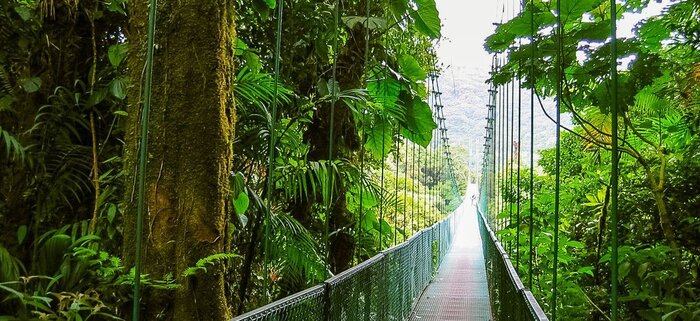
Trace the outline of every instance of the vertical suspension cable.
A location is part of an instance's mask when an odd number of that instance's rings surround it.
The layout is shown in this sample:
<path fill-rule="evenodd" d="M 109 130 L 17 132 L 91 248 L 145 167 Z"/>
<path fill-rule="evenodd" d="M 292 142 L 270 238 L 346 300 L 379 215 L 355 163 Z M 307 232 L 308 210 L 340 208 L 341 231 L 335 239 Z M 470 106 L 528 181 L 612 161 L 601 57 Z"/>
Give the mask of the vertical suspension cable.
<path fill-rule="evenodd" d="M 384 119 L 384 115 L 382 114 L 382 153 L 380 181 L 380 193 L 381 191 L 380 200 L 379 241 L 379 251 L 382 251 L 384 247 L 383 241 L 384 243 L 382 228 L 382 223 L 384 220 L 384 208 L 385 188 L 384 184 L 385 178 L 385 167 L 386 133 L 386 127 L 389 119 Z M 389 77 L 389 66 L 388 68 L 389 56 L 388 50 L 389 42 L 389 36 L 387 31 L 384 37 L 385 44 L 383 73 L 384 81 L 387 81 Z M 382 86 L 383 95 L 386 96 L 387 92 L 386 86 Z M 382 104 L 386 105 L 385 98 L 382 103 Z M 385 9 L 385 11 L 385 17 L 387 14 Z"/>
<path fill-rule="evenodd" d="M 152 91 L 152 85 L 154 46 L 156 24 L 157 0 L 149 0 L 146 62 L 144 80 L 144 90 L 143 107 L 141 116 L 141 120 L 138 167 L 137 213 L 135 233 L 135 268 L 133 291 L 132 319 L 138 321 L 140 314 L 140 299 L 142 248 L 143 236 L 142 236 L 146 197 L 145 189 L 146 187 L 146 172 L 148 149 L 148 133 L 150 118 L 150 114 Z"/>
<path fill-rule="evenodd" d="M 417 168 L 418 182 L 418 189 L 417 193 L 418 197 L 418 202 L 417 206 L 418 210 L 418 214 L 420 215 L 419 220 L 423 219 L 422 220 L 422 227 L 417 230 L 422 230 L 426 225 L 425 215 L 424 210 L 420 207 L 422 207 L 421 199 L 422 195 L 421 194 L 421 189 L 422 181 L 421 176 L 422 146 L 418 146 L 418 159 L 417 163 L 418 169 Z"/>
<path fill-rule="evenodd" d="M 366 114 L 367 112 L 363 106 L 361 121 L 363 129 L 362 132 L 360 152 L 360 175 L 359 208 L 359 219 L 356 225 L 356 245 L 353 249 L 356 253 L 356 257 L 358 264 L 361 260 L 359 246 L 358 246 L 361 242 L 363 231 L 362 223 L 364 218 L 363 199 L 364 186 L 362 180 L 364 178 L 365 170 L 365 151 L 364 144 L 366 137 L 364 129 L 366 126 Z M 369 46 L 370 38 L 369 29 L 370 7 L 370 1 L 368 0 L 365 3 L 366 6 L 365 11 L 365 40 L 364 57 L 365 87 L 368 87 L 370 75 L 369 60 Z"/>
<path fill-rule="evenodd" d="M 330 221 L 333 201 L 334 181 L 335 172 L 333 163 L 334 153 L 335 109 L 337 101 L 337 90 L 339 86 L 337 82 L 337 72 L 339 25 L 339 10 L 340 2 L 339 0 L 335 0 L 334 15 L 334 30 L 333 53 L 332 78 L 331 91 L 330 121 L 329 138 L 328 176 L 327 207 L 324 230 L 324 237 L 327 253 L 327 262 L 330 266 L 331 259 L 330 228 Z"/>
<path fill-rule="evenodd" d="M 385 138 L 386 122 L 382 126 L 382 154 L 380 176 L 380 204 L 379 235 L 379 251 L 383 251 L 383 238 L 382 223 L 384 220 L 384 203 L 385 189 L 384 185 L 385 177 Z M 388 75 L 385 71 L 384 77 L 388 77 Z M 385 122 L 384 117 L 380 116 L 382 118 L 382 122 Z"/>
<path fill-rule="evenodd" d="M 502 146 L 501 138 L 502 132 L 501 128 L 502 124 L 501 117 L 503 114 L 503 94 L 506 92 L 503 89 L 503 85 L 499 85 L 498 95 L 496 100 L 496 115 L 495 119 L 496 125 L 495 131 L 496 131 L 496 146 L 493 152 L 495 165 L 494 194 L 494 206 L 497 210 L 493 214 L 493 220 L 495 224 L 491 227 L 496 231 L 498 231 L 499 224 L 498 217 L 501 211 L 501 144 Z M 500 72 L 500 58 L 496 67 L 496 72 Z"/>
<path fill-rule="evenodd" d="M 515 82 L 512 78 L 511 83 L 511 98 L 510 121 L 510 136 L 508 144 L 508 150 L 510 155 L 509 160 L 509 169 L 510 173 L 509 182 L 509 192 L 508 194 L 509 198 L 508 202 L 509 206 L 509 215 L 508 230 L 512 229 L 513 213 L 513 207 L 512 200 L 513 202 L 514 180 L 514 153 L 514 134 L 515 112 Z M 512 256 L 513 250 L 513 245 L 511 240 L 508 243 L 511 254 Z"/>
<path fill-rule="evenodd" d="M 442 103 L 442 98 L 440 95 L 439 104 L 439 110 L 438 114 L 439 120 L 439 128 L 438 135 L 436 143 L 437 149 L 437 156 L 438 168 L 437 170 L 438 174 L 436 183 L 439 189 L 440 179 L 442 175 L 443 165 L 444 161 L 440 155 L 442 150 L 441 149 L 443 130 L 442 129 L 446 128 L 446 118 L 444 114 L 444 106 Z M 444 208 L 444 196 L 439 196 L 438 199 L 442 203 L 440 207 L 442 209 L 439 213 L 441 214 L 441 219 L 444 215 L 446 211 Z"/>
<path fill-rule="evenodd" d="M 494 212 L 489 216 L 492 216 L 492 228 L 495 232 L 497 229 L 498 221 L 496 218 L 500 209 L 499 197 L 500 179 L 500 153 L 498 152 L 500 149 L 500 129 L 501 123 L 500 119 L 501 113 L 502 93 L 503 91 L 501 85 L 496 85 L 497 91 L 494 118 L 494 135 L 495 133 L 493 155 L 494 165 L 494 193 L 493 202 Z M 499 73 L 500 63 L 500 58 L 497 58 L 496 69 L 496 73 Z"/>
<path fill-rule="evenodd" d="M 488 204 L 488 218 L 489 224 L 493 229 L 493 213 L 498 210 L 495 208 L 496 190 L 496 155 L 495 151 L 497 147 L 497 135 L 496 131 L 497 127 L 497 112 L 499 88 L 492 80 L 492 85 L 493 91 L 491 94 L 491 103 L 490 110 L 491 108 L 490 122 L 491 142 L 489 150 L 490 174 L 490 184 Z M 494 75 L 497 71 L 498 60 L 497 55 L 494 54 L 492 61 L 492 75 Z"/>
<path fill-rule="evenodd" d="M 611 53 L 610 62 L 612 87 L 611 89 L 612 97 L 611 144 L 611 157 L 612 161 L 611 176 L 611 203 L 610 207 L 611 219 L 611 245 L 612 249 L 611 262 L 611 321 L 617 321 L 618 317 L 618 250 L 619 243 L 618 236 L 618 188 L 619 182 L 618 178 L 619 172 L 618 139 L 618 90 L 617 53 L 617 15 L 616 0 L 611 0 Z"/>
<path fill-rule="evenodd" d="M 555 186 L 554 213 L 553 268 L 552 312 L 552 321 L 556 321 L 557 304 L 558 258 L 559 242 L 558 238 L 559 234 L 560 179 L 561 153 L 561 139 L 560 135 L 561 117 L 561 105 L 563 86 L 563 36 L 564 28 L 561 17 L 561 0 L 556 2 L 557 20 L 557 52 L 556 57 L 557 89 L 556 112 L 556 130 L 555 141 L 556 139 Z"/>
<path fill-rule="evenodd" d="M 529 79 L 531 83 L 530 94 L 530 149 L 529 188 L 529 215 L 528 219 L 529 223 L 529 256 L 528 279 L 528 288 L 532 289 L 534 254 L 534 246 L 533 242 L 534 234 L 534 108 L 535 86 L 534 75 L 536 46 L 535 41 L 535 34 L 534 13 L 535 9 L 534 0 L 530 0 L 530 6 L 531 34 L 530 36 L 531 52 L 530 70 Z"/>
<path fill-rule="evenodd" d="M 395 197 L 394 216 L 393 220 L 394 228 L 394 235 L 393 240 L 394 246 L 397 245 L 397 228 L 398 224 L 397 222 L 399 205 L 398 198 L 399 180 L 398 182 L 399 174 L 399 149 L 400 151 L 399 142 L 400 128 L 397 122 L 396 134 L 395 141 L 396 139 L 395 160 L 395 173 L 394 178 L 395 184 L 394 189 L 395 187 Z"/>
<path fill-rule="evenodd" d="M 274 98 L 272 102 L 272 108 L 270 124 L 270 137 L 268 149 L 268 174 L 266 180 L 266 201 L 264 223 L 263 259 L 263 266 L 265 271 L 268 276 L 270 271 L 269 260 L 269 250 L 270 246 L 269 242 L 271 238 L 270 223 L 273 192 L 276 146 L 276 138 L 278 111 L 279 78 L 280 70 L 282 29 L 283 9 L 283 1 L 279 1 L 277 9 L 277 26 L 275 43 L 274 64 Z M 266 282 L 266 287 L 270 286 L 270 282 Z"/>
<path fill-rule="evenodd" d="M 413 234 L 416 229 L 416 224 L 415 220 L 416 216 L 416 179 L 415 181 L 416 175 L 416 144 L 412 142 L 411 165 L 412 191 L 411 192 L 412 195 L 411 200 L 411 229 Z"/>
<path fill-rule="evenodd" d="M 519 271 L 520 265 L 520 245 L 521 223 L 521 147 L 521 127 L 522 105 L 522 77 L 520 76 L 521 66 L 519 62 L 518 71 L 518 107 L 517 120 L 518 118 L 517 127 L 517 172 L 516 181 L 517 185 L 516 200 L 516 239 L 515 243 L 516 255 L 516 270 Z"/>
<path fill-rule="evenodd" d="M 431 145 L 433 150 L 432 155 L 432 164 L 431 175 L 433 178 L 432 194 L 433 194 L 431 207 L 435 207 L 437 210 L 436 202 L 437 196 L 436 191 L 437 183 L 437 179 L 435 179 L 437 171 L 437 163 L 438 157 L 437 152 L 438 148 L 438 137 L 441 120 L 440 119 L 440 110 L 442 102 L 441 97 L 442 93 L 439 86 L 439 80 L 437 64 L 437 60 L 435 60 L 434 67 L 435 89 L 436 89 L 435 94 L 434 108 L 435 112 L 434 118 L 438 124 L 438 131 L 433 131 L 432 136 Z M 438 214 L 440 213 L 435 212 L 434 222 L 437 222 L 439 219 Z"/>
<path fill-rule="evenodd" d="M 501 198 L 503 212 L 505 215 L 507 200 L 506 198 L 509 187 L 509 169 L 508 171 L 509 163 L 509 141 L 508 143 L 509 135 L 509 119 L 511 100 L 511 82 L 505 85 L 505 97 L 504 104 L 503 127 L 504 132 L 503 141 L 503 172 L 504 170 L 503 178 L 503 192 Z M 507 226 L 505 216 L 501 221 L 501 231 Z M 507 57 L 504 57 L 505 62 L 507 63 Z"/>
<path fill-rule="evenodd" d="M 407 220 L 406 216 L 407 212 L 407 188 L 408 164 L 409 166 L 408 159 L 408 139 L 404 139 L 405 150 L 404 153 L 404 165 L 405 163 L 404 172 L 404 185 L 403 187 L 404 191 L 403 200 L 404 198 L 403 205 L 403 226 L 404 240 L 408 239 L 408 233 L 406 227 Z"/>
<path fill-rule="evenodd" d="M 431 132 L 431 139 L 428 148 L 428 167 L 427 169 L 431 176 L 426 177 L 426 181 L 428 189 L 428 201 L 427 199 L 429 214 L 430 212 L 430 219 L 431 225 L 435 223 L 435 213 L 433 210 L 433 196 L 434 186 L 432 185 L 434 172 L 434 136 L 435 132 L 433 129 Z M 433 94 L 435 95 L 431 109 L 431 116 L 434 122 L 435 120 L 435 112 L 437 100 L 437 91 Z M 430 181 L 427 179 L 430 178 Z"/>

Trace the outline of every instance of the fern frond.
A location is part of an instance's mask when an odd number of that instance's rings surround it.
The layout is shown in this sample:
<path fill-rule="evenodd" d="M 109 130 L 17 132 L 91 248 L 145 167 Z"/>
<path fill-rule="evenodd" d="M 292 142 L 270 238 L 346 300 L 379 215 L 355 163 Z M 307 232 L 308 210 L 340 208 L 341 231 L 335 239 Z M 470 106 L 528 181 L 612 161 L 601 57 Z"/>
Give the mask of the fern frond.
<path fill-rule="evenodd" d="M 234 95 L 237 106 L 244 108 L 248 105 L 264 106 L 272 104 L 276 98 L 278 103 L 289 103 L 292 92 L 287 88 L 277 83 L 277 96 L 275 96 L 275 81 L 272 75 L 264 73 L 256 73 L 246 66 L 241 69 L 236 76 L 234 87 Z"/>
<path fill-rule="evenodd" d="M 309 283 L 321 281 L 328 275 L 323 259 L 318 249 L 319 245 L 316 241 L 311 233 L 299 222 L 288 214 L 279 213 L 271 216 L 271 223 L 275 246 L 270 248 L 270 256 L 281 268 L 283 276 L 300 280 L 305 280 Z"/>
<path fill-rule="evenodd" d="M 10 80 L 10 76 L 9 75 L 3 66 L 0 66 L 0 94 L 4 93 L 11 96 L 15 96 L 15 92 Z"/>
<path fill-rule="evenodd" d="M 18 141 L 16 137 L 9 132 L 5 130 L 0 126 L 0 145 L 4 145 L 5 155 L 8 159 L 24 161 L 25 159 L 25 152 L 26 148 Z"/>
<path fill-rule="evenodd" d="M 200 259 L 195 263 L 195 266 L 186 268 L 182 273 L 182 277 L 187 277 L 192 276 L 196 274 L 201 271 L 205 273 L 207 272 L 206 265 L 213 265 L 220 261 L 230 260 L 241 257 L 240 255 L 233 253 L 216 253 Z"/>

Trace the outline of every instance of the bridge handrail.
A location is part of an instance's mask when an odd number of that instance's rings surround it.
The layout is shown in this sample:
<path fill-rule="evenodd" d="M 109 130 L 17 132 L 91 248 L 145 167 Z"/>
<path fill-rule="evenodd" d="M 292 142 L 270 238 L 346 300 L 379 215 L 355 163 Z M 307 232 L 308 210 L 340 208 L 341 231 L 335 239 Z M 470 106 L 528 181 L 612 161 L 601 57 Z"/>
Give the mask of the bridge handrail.
<path fill-rule="evenodd" d="M 530 290 L 524 286 L 507 253 L 493 231 L 488 224 L 485 216 L 480 207 L 477 207 L 479 225 L 483 242 L 484 251 L 493 318 L 497 321 L 502 320 L 517 320 L 548 321 L 548 318 Z"/>
<path fill-rule="evenodd" d="M 408 318 L 420 295 L 429 283 L 452 243 L 455 225 L 459 219 L 458 210 L 434 224 L 416 233 L 402 243 L 380 252 L 371 258 L 349 269 L 329 278 L 321 284 L 291 295 L 234 318 L 233 321 L 265 320 L 312 321 L 351 320 L 362 319 L 382 321 L 393 320 L 399 315 L 402 319 Z"/>

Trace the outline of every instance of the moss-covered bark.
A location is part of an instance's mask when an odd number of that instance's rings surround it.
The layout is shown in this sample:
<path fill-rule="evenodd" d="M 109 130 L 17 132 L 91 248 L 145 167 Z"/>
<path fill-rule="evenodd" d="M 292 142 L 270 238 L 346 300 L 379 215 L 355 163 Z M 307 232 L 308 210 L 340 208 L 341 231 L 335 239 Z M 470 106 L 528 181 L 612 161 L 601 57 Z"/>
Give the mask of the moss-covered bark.
<path fill-rule="evenodd" d="M 353 237 L 348 231 L 353 227 L 355 221 L 352 213 L 347 210 L 345 198 L 347 189 L 343 180 L 336 180 L 336 192 L 334 196 L 329 224 L 329 228 L 332 235 L 330 239 L 330 261 L 331 269 L 335 274 L 351 267 L 355 243 Z M 365 29 L 359 25 L 351 30 L 346 44 L 341 49 L 338 57 L 337 80 L 341 90 L 362 88 L 362 81 L 364 61 L 363 56 L 365 48 Z M 334 118 L 334 159 L 353 159 L 355 153 L 361 146 L 352 112 L 342 101 L 336 103 Z M 313 121 L 305 135 L 305 139 L 310 145 L 309 160 L 328 160 L 330 143 L 330 106 L 321 106 L 314 115 Z"/>
<path fill-rule="evenodd" d="M 147 212 L 144 219 L 143 271 L 155 280 L 171 273 L 182 287 L 177 290 L 169 291 L 145 290 L 142 303 L 144 320 L 226 320 L 230 315 L 224 288 L 224 267 L 220 264 L 195 277 L 181 278 L 181 272 L 202 257 L 227 251 L 226 228 L 230 210 L 228 205 L 229 183 L 235 116 L 232 92 L 233 62 L 231 43 L 235 36 L 233 4 L 231 0 L 202 1 L 201 0 L 159 1 L 157 25 L 152 107 L 150 122 L 148 171 L 147 178 Z M 139 87 L 145 61 L 147 22 L 147 0 L 130 2 L 130 20 L 128 32 L 130 46 L 129 71 L 134 86 L 130 89 L 129 116 L 126 135 L 125 166 L 127 177 L 124 254 L 128 265 L 133 264 L 136 206 L 135 192 L 141 91 Z"/>

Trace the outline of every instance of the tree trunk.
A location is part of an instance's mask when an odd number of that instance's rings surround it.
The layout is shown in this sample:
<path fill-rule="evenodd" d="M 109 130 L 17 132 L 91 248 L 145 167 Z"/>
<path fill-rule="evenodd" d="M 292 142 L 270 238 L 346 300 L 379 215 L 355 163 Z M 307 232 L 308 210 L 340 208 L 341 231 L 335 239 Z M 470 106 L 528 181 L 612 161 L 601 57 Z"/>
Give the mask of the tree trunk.
<path fill-rule="evenodd" d="M 352 263 L 354 248 L 354 238 L 347 230 L 353 227 L 355 221 L 352 213 L 347 210 L 345 198 L 347 188 L 342 180 L 339 178 L 334 181 L 336 187 L 331 208 L 329 232 L 333 233 L 330 239 L 330 260 L 331 270 L 335 273 L 348 269 Z M 365 29 L 361 26 L 357 26 L 350 31 L 346 45 L 339 50 L 337 80 L 341 90 L 353 89 L 362 87 L 363 66 L 364 66 L 363 55 L 365 48 Z M 335 130 L 333 139 L 335 144 L 334 159 L 352 159 L 354 154 L 361 146 L 351 110 L 342 101 L 338 101 L 335 108 L 334 123 Z M 318 109 L 314 115 L 313 122 L 304 136 L 310 147 L 309 160 L 323 160 L 328 159 L 330 142 L 330 105 L 325 105 Z"/>
<path fill-rule="evenodd" d="M 230 317 L 225 292 L 223 263 L 219 263 L 192 277 L 182 278 L 182 270 L 194 265 L 198 259 L 228 250 L 226 228 L 229 216 L 229 185 L 235 117 L 232 90 L 233 64 L 232 41 L 235 36 L 233 2 L 229 0 L 205 1 L 181 0 L 159 2 L 158 9 L 152 103 L 150 122 L 146 186 L 147 210 L 144 217 L 143 272 L 153 279 L 160 279 L 171 273 L 181 287 L 177 290 L 165 291 L 146 287 L 142 301 L 143 320 L 225 320 Z M 129 68 L 132 85 L 129 92 L 129 117 L 127 127 L 124 160 L 127 182 L 124 241 L 125 265 L 132 265 L 135 233 L 136 209 L 135 191 L 142 90 L 140 86 L 145 60 L 147 29 L 147 0 L 130 2 L 130 17 L 128 35 L 130 47 Z"/>
<path fill-rule="evenodd" d="M 664 185 L 665 169 L 663 165 L 659 170 L 658 181 L 654 176 L 650 165 L 644 161 L 638 159 L 638 161 L 644 169 L 647 176 L 647 179 L 657 207 L 660 226 L 664 237 L 676 256 L 678 256 L 678 246 L 675 233 L 673 231 L 672 223 L 667 210 L 665 198 Z M 662 158 L 662 164 L 665 162 Z"/>
<path fill-rule="evenodd" d="M 659 213 L 659 220 L 661 227 L 663 233 L 674 253 L 678 254 L 678 246 L 675 237 L 676 237 L 672 227 L 672 224 L 669 216 L 664 197 L 665 197 L 664 192 L 654 187 L 653 193 L 654 197 Z"/>

